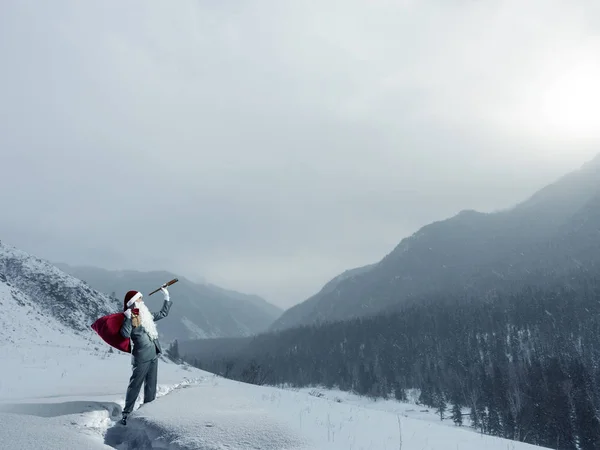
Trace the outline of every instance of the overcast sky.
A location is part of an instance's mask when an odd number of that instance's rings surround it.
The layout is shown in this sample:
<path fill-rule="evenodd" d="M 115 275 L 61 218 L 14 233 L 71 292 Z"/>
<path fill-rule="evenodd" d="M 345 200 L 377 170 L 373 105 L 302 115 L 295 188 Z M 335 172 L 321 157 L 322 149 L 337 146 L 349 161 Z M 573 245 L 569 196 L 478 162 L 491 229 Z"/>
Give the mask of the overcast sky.
<path fill-rule="evenodd" d="M 600 2 L 579 0 L 279 1 L 21 1 L 0 1 L 0 239 L 49 260 L 109 268 L 166 269 L 184 276 L 259 295 L 284 308 L 305 299 L 342 270 L 377 261 L 422 225 L 469 209 L 491 211 L 512 206 L 556 178 L 579 167 L 600 150 Z"/>

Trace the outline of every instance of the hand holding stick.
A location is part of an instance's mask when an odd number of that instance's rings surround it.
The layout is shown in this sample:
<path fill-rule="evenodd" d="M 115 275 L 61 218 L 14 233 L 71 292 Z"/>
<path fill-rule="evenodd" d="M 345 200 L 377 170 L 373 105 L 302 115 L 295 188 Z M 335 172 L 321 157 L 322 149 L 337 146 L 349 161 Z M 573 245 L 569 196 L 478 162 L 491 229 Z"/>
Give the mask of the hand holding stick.
<path fill-rule="evenodd" d="M 162 286 L 148 294 L 150 296 L 157 292 L 161 290 L 161 288 L 165 288 L 179 281 L 177 280 L 179 279 L 175 278 L 164 284 Z"/>

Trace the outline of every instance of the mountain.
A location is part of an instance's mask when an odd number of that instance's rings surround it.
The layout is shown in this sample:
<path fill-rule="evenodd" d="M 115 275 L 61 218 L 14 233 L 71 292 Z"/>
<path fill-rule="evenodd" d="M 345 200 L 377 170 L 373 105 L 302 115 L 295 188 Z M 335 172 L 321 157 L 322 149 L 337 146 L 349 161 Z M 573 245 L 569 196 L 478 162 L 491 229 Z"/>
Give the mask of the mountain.
<path fill-rule="evenodd" d="M 15 332 L 24 327 L 29 330 L 27 339 L 43 342 L 50 336 L 57 334 L 63 335 L 68 332 L 79 339 L 92 339 L 91 325 L 98 317 L 115 312 L 115 303 L 109 296 L 95 290 L 81 281 L 61 271 L 49 263 L 0 241 L 0 307 L 2 312 L 0 316 L 0 337 L 3 341 L 17 339 L 13 336 L 24 336 Z"/>
<path fill-rule="evenodd" d="M 347 280 L 351 283 L 356 276 L 367 273 L 377 265 L 369 265 L 347 270 L 325 284 L 319 292 L 305 301 L 286 310 L 272 325 L 270 329 L 275 330 L 293 327 L 297 325 L 318 322 L 312 317 L 316 312 L 318 315 L 321 307 L 321 299 L 331 294 L 335 296 L 338 287 L 343 281 Z"/>
<path fill-rule="evenodd" d="M 130 270 L 112 271 L 94 267 L 75 267 L 56 262 L 57 267 L 89 284 L 96 289 L 109 295 L 115 295 L 117 303 L 122 300 L 128 290 L 138 290 L 146 295 L 146 302 L 151 310 L 158 310 L 162 304 L 162 294 L 158 292 L 152 296 L 147 295 L 161 284 L 176 277 L 180 281 L 169 289 L 173 305 L 168 320 L 162 321 L 159 328 L 167 341 L 225 337 L 249 336 L 266 330 L 281 313 L 281 310 L 257 296 L 247 295 L 210 285 L 194 283 L 180 276 L 164 271 L 145 272 Z"/>
<path fill-rule="evenodd" d="M 280 308 L 268 302 L 258 295 L 241 293 L 214 285 L 210 283 L 203 283 L 201 286 L 211 289 L 217 293 L 224 296 L 240 300 L 241 301 L 251 303 L 274 320 L 282 314 L 283 310 Z"/>
<path fill-rule="evenodd" d="M 542 283 L 556 275 L 567 273 L 574 269 L 595 270 L 600 262 L 600 155 L 576 171 L 567 174 L 510 209 L 492 213 L 482 213 L 470 210 L 461 212 L 454 217 L 429 224 L 401 241 L 394 250 L 377 263 L 336 278 L 308 300 L 287 310 L 270 328 L 274 330 L 315 323 L 341 320 L 375 314 L 384 310 L 422 301 L 429 297 L 452 292 L 470 292 L 477 295 L 486 295 L 498 288 L 516 283 L 536 281 Z"/>

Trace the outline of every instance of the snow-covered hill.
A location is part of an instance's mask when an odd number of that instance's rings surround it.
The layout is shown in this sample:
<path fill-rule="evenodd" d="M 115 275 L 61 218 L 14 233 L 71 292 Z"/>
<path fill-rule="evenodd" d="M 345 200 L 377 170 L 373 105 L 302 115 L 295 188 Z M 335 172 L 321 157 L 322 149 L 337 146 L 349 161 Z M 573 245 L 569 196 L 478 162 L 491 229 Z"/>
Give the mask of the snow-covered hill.
<path fill-rule="evenodd" d="M 4 243 L 0 242 L 0 282 L 4 283 L 11 290 L 13 300 L 19 305 L 24 306 L 42 314 L 40 320 L 48 320 L 52 318 L 73 331 L 88 333 L 89 327 L 98 317 L 117 311 L 121 305 L 117 304 L 106 295 L 93 289 L 80 280 L 61 271 L 50 263 Z M 7 319 L 2 319 L 3 324 Z"/>
<path fill-rule="evenodd" d="M 56 343 L 62 341 L 77 341 L 83 337 L 75 331 L 65 327 L 49 313 L 45 311 L 36 301 L 14 286 L 0 273 L 0 342 L 9 345 L 20 345 L 24 344 L 35 345 L 44 345 L 51 342 Z"/>

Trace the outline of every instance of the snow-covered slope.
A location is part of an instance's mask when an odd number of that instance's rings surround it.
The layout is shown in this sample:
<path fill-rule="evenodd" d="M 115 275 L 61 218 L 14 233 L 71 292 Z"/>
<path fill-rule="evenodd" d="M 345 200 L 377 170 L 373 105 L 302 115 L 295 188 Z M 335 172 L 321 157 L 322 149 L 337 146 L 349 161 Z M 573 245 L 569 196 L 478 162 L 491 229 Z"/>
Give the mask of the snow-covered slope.
<path fill-rule="evenodd" d="M 117 311 L 121 305 L 117 304 L 106 295 L 94 290 L 83 282 L 63 272 L 48 262 L 8 245 L 0 242 L 0 282 L 6 283 L 14 291 L 22 293 L 13 297 L 17 303 L 27 305 L 37 311 L 44 313 L 45 317 L 51 316 L 60 323 L 75 331 L 87 333 L 90 325 L 99 317 Z"/>
<path fill-rule="evenodd" d="M 220 378 L 198 370 L 161 360 L 159 371 L 159 391 L 156 401 L 135 410 L 126 428 L 118 424 L 130 368 L 127 356 L 81 345 L 72 347 L 63 342 L 63 346 L 40 347 L 36 345 L 0 346 L 0 365 L 11 368 L 14 375 L 7 384 L 3 370 L 3 387 L 0 392 L 0 449 L 22 450 L 34 448 L 61 450 L 68 448 L 105 449 L 234 450 L 274 449 L 333 450 L 350 449 L 457 450 L 532 450 L 538 447 L 477 434 L 470 430 L 437 424 L 433 421 L 410 418 L 396 411 L 375 408 L 345 399 L 318 398 L 306 392 L 255 386 Z M 35 441 L 43 442 L 45 446 L 31 445 Z"/>
<path fill-rule="evenodd" d="M 54 317 L 44 311 L 37 302 L 14 286 L 10 282 L 6 282 L 5 278 L 0 272 L 0 341 L 5 344 L 13 345 L 26 344 L 44 345 L 49 342 L 57 342 L 63 340 L 77 340 L 76 333 L 65 329 L 61 325 Z"/>
<path fill-rule="evenodd" d="M 199 384 L 175 391 L 156 402 L 143 407 L 129 423 L 127 429 L 113 428 L 107 433 L 106 442 L 116 447 L 124 442 L 135 440 L 141 444 L 138 448 L 155 448 L 175 450 L 248 450 L 252 449 L 271 450 L 293 449 L 330 450 L 456 450 L 542 450 L 540 447 L 483 435 L 463 428 L 444 426 L 429 421 L 408 418 L 392 412 L 379 410 L 312 396 L 304 392 L 296 392 L 270 387 L 256 386 L 219 378 L 208 378 Z"/>
<path fill-rule="evenodd" d="M 51 450 L 112 448 L 104 445 L 104 434 L 119 416 L 124 403 L 124 396 L 131 371 L 130 355 L 111 350 L 89 327 L 92 311 L 107 310 L 106 298 L 90 290 L 82 283 L 57 271 L 42 261 L 16 250 L 2 247 L 0 282 L 0 449 L 25 450 L 41 448 Z M 159 376 L 159 396 L 173 389 L 201 378 L 202 374 L 193 368 L 177 365 L 165 359 L 162 363 Z M 54 308 L 48 303 L 63 300 L 65 307 Z M 80 302 L 84 307 L 70 306 L 71 302 Z M 54 317 L 52 312 L 65 312 Z"/>

